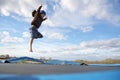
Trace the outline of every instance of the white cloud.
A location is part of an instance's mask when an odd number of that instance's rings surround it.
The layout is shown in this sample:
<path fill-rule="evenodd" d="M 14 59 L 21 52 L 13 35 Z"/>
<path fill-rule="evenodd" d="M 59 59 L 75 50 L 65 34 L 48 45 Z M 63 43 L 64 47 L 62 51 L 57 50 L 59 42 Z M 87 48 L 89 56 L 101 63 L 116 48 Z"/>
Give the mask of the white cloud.
<path fill-rule="evenodd" d="M 88 26 L 84 27 L 86 26 L 81 26 L 80 29 L 84 32 L 88 32 L 93 30 L 93 27 L 92 26 Z"/>
<path fill-rule="evenodd" d="M 88 47 L 95 48 L 107 49 L 112 48 L 120 48 L 120 38 L 111 38 L 113 39 L 106 40 L 102 40 L 96 41 L 95 39 L 95 41 L 81 42 L 80 45 L 81 47 L 90 48 Z"/>
<path fill-rule="evenodd" d="M 23 38 L 15 37 L 10 36 L 10 33 L 6 31 L 2 31 L 1 33 L 0 31 L 0 36 L 1 34 L 0 39 L 0 43 L 19 43 L 24 42 L 24 39 Z"/>
<path fill-rule="evenodd" d="M 58 1 L 57 3 L 58 5 L 53 5 L 54 9 L 54 12 L 52 16 L 51 15 L 47 24 L 50 26 L 52 26 L 57 27 L 55 26 L 60 27 L 71 27 L 72 25 L 72 29 L 74 25 L 76 27 L 77 24 L 77 29 L 78 29 L 80 25 L 84 25 L 84 23 L 88 22 L 88 20 L 84 21 L 86 20 L 82 20 L 83 18 L 81 20 L 79 13 L 70 11 L 71 9 L 70 10 L 68 9 L 70 5 L 70 9 L 71 8 L 70 4 L 71 5 L 70 3 L 66 3 L 68 2 L 66 1 L 71 2 L 71 0 L 67 0 L 65 1 L 61 0 L 61 3 L 59 7 L 59 3 Z"/>
<path fill-rule="evenodd" d="M 49 39 L 50 39 L 63 40 L 64 40 L 68 39 L 61 33 L 57 32 L 43 32 L 44 36 L 45 36 Z"/>
<path fill-rule="evenodd" d="M 119 23 L 120 19 L 120 18 L 119 14 L 118 14 L 113 11 L 114 9 L 114 7 L 112 3 L 108 3 L 108 1 L 106 0 L 96 0 L 98 1 L 94 0 L 90 0 L 90 1 L 87 6 L 86 6 L 82 12 L 84 15 L 91 18 L 92 17 L 94 17 L 99 20 L 105 20 L 115 25 L 120 25 Z"/>
<path fill-rule="evenodd" d="M 26 38 L 30 37 L 30 33 L 26 32 L 24 32 L 22 33 L 24 38 Z"/>
<path fill-rule="evenodd" d="M 119 51 L 120 53 L 120 39 L 118 38 L 111 38 L 113 39 L 103 40 L 95 41 L 83 42 L 79 45 L 71 44 L 67 44 L 55 45 L 53 46 L 52 44 L 51 48 L 50 46 L 48 50 L 40 49 L 39 52 L 41 52 L 41 51 L 46 53 L 48 56 L 49 54 L 49 56 L 54 54 L 55 55 L 50 57 L 55 57 L 59 59 L 75 60 L 76 59 L 83 59 L 87 60 L 85 59 L 92 60 L 99 60 L 109 58 L 115 58 L 120 59 L 120 58 L 117 58 L 120 56 Z"/>
<path fill-rule="evenodd" d="M 75 0 L 77 1 L 69 0 L 61 0 L 61 3 L 60 3 L 62 7 L 63 8 L 71 12 L 73 12 L 77 10 L 79 8 L 81 0 Z"/>
<path fill-rule="evenodd" d="M 35 0 L 37 1 L 31 0 L 27 0 L 23 1 L 19 0 L 18 1 L 14 0 L 9 0 L 11 1 L 3 0 L 5 1 L 0 1 L 1 3 L 0 7 L 2 7 L 0 9 L 2 14 L 5 15 L 7 11 L 8 14 L 10 14 L 14 13 L 19 15 L 20 16 L 27 17 L 31 17 L 31 11 L 34 9 L 36 9 L 36 6 L 40 5 L 40 3 L 43 4 L 41 3 L 45 4 L 45 1 L 43 0 Z"/>
<path fill-rule="evenodd" d="M 115 25 L 120 25 L 119 22 L 120 22 L 120 18 L 119 14 L 114 12 L 114 5 L 106 0 L 75 0 L 77 1 L 69 0 L 54 0 L 50 2 L 52 2 L 55 4 L 50 8 L 53 8 L 54 12 L 53 10 L 52 15 L 49 16 L 49 21 L 47 23 L 48 25 L 53 26 L 57 26 L 62 27 L 60 26 L 65 26 L 69 27 L 78 25 L 77 28 L 80 29 L 79 27 L 82 26 L 87 27 L 84 25 L 88 25 L 95 26 L 93 25 L 97 22 L 95 21 L 97 19 L 98 20 L 104 20 L 111 23 Z M 1 0 L 0 3 L 0 13 L 5 16 L 13 16 L 13 18 L 25 21 L 30 22 L 31 18 L 31 14 L 32 10 L 37 8 L 42 2 L 43 6 L 43 10 L 44 9 L 49 11 L 51 11 L 46 8 L 50 6 L 48 6 L 45 0 L 27 0 L 23 1 L 19 0 Z M 114 1 L 115 4 L 118 4 L 118 1 Z M 95 19 L 95 20 L 93 20 L 94 17 Z M 15 14 L 17 15 L 14 15 Z"/>
<path fill-rule="evenodd" d="M 50 26 L 59 27 L 70 27 L 70 28 L 82 30 L 82 32 L 87 32 L 94 30 L 94 25 L 100 21 L 102 20 L 109 23 L 110 24 L 112 24 L 116 26 L 120 25 L 119 23 L 120 21 L 120 16 L 119 14 L 114 12 L 114 7 L 112 3 L 108 2 L 108 0 L 80 0 L 72 1 L 74 0 L 60 0 L 59 2 L 55 1 L 55 4 L 57 5 L 53 5 L 54 11 L 52 15 L 53 16 L 49 16 L 49 21 L 46 23 Z M 90 29 L 87 28 L 89 27 L 85 25 L 89 25 L 92 27 L 90 28 L 89 26 Z M 85 31 L 84 30 L 85 28 Z M 87 29 L 89 30 L 86 30 Z"/>
<path fill-rule="evenodd" d="M 72 56 L 76 55 L 80 55 L 76 57 L 80 58 L 78 57 L 83 56 L 91 56 L 98 55 L 98 57 L 100 56 L 101 58 L 102 54 L 105 59 L 106 56 L 115 57 L 120 56 L 120 54 L 118 54 L 120 51 L 120 39 L 118 38 L 114 38 L 106 40 L 93 41 L 85 42 L 81 42 L 80 45 L 70 44 L 64 44 L 64 43 L 60 45 L 54 45 L 54 46 L 52 45 L 46 53 L 53 53 L 57 54 L 55 53 L 64 54 L 62 55 L 67 54 Z M 114 55 L 114 56 L 112 55 L 113 53 Z"/>
<path fill-rule="evenodd" d="M 39 58 L 40 56 L 47 57 L 45 58 L 51 57 L 55 59 L 70 60 L 82 59 L 87 60 L 85 59 L 90 60 L 100 60 L 108 58 L 114 58 L 120 59 L 120 58 L 119 58 L 120 54 L 118 54 L 120 51 L 120 47 L 112 46 L 111 45 L 108 50 L 108 48 L 99 48 L 100 46 L 97 47 L 96 45 L 99 45 L 100 41 L 99 40 L 97 44 L 97 41 L 96 44 L 91 44 L 91 46 L 84 47 L 80 45 L 70 44 L 59 43 L 57 44 L 42 42 L 40 42 L 34 43 L 33 50 L 35 51 L 33 52 L 34 54 L 29 53 L 28 51 L 29 47 L 28 49 L 28 43 L 23 43 L 19 44 L 19 42 L 17 45 L 13 44 L 7 45 L 7 48 L 6 46 L 0 47 L 0 53 L 3 54 L 3 53 L 5 54 L 9 54 L 15 56 L 26 56 L 24 55 L 31 57 Z M 113 41 L 115 41 L 117 43 L 116 41 L 120 40 L 118 39 L 113 39 L 115 38 L 108 40 L 103 40 L 102 45 L 106 46 L 110 46 L 106 44 L 106 42 L 110 43 L 110 44 L 112 43 L 114 45 L 112 42 Z M 92 42 L 94 41 L 90 41 L 89 43 L 87 42 L 84 43 L 87 44 L 89 45 Z M 7 34 L 9 33 L 4 33 Z M 119 46 L 118 44 L 117 46 Z M 20 54 L 21 53 L 23 54 Z"/>
<path fill-rule="evenodd" d="M 52 15 L 48 15 L 48 19 L 46 23 L 49 26 L 56 27 L 69 27 L 74 29 L 78 29 L 82 31 L 83 32 L 88 32 L 94 30 L 94 24 L 96 24 L 96 20 L 99 21 L 99 20 L 103 20 L 110 23 L 111 24 L 118 25 L 119 27 L 120 18 L 119 14 L 114 12 L 114 8 L 113 4 L 108 2 L 108 0 L 75 0 L 77 1 L 69 0 L 54 0 L 50 2 L 53 2 L 54 4 L 54 5 L 50 7 L 53 8 L 54 11 L 50 12 L 52 13 Z M 37 8 L 40 4 L 41 3 L 43 3 L 43 9 L 48 10 L 47 12 L 48 12 L 52 11 L 47 9 L 49 7 L 46 2 L 45 0 L 27 0 L 23 1 L 19 0 L 18 1 L 14 0 L 6 1 L 8 0 L 1 0 L 0 3 L 0 13 L 5 16 L 10 16 L 15 19 L 21 21 L 23 21 L 30 22 L 32 18 L 31 15 L 32 10 Z M 85 25 L 89 25 L 89 30 L 88 27 L 88 26 Z M 117 1 L 114 2 L 117 4 Z M 14 2 L 14 6 L 13 4 Z M 91 29 L 90 27 L 91 25 Z M 18 7 L 15 7 L 16 6 Z"/>
<path fill-rule="evenodd" d="M 27 0 L 23 1 L 19 0 L 15 1 L 17 0 L 8 0 L 10 1 L 6 0 L 1 1 L 3 0 L 1 0 L 0 3 L 0 14 L 4 16 L 13 16 L 13 18 L 15 18 L 17 20 L 21 20 L 26 21 L 26 19 L 29 19 L 29 23 L 32 16 L 31 15 L 32 10 L 37 9 L 37 8 L 40 4 L 44 4 L 43 9 L 46 9 L 47 5 L 46 7 L 45 0 Z M 27 21 L 28 23 L 28 20 Z"/>
<path fill-rule="evenodd" d="M 11 14 L 9 12 L 3 9 L 1 9 L 1 13 L 5 15 L 5 16 L 9 16 Z"/>

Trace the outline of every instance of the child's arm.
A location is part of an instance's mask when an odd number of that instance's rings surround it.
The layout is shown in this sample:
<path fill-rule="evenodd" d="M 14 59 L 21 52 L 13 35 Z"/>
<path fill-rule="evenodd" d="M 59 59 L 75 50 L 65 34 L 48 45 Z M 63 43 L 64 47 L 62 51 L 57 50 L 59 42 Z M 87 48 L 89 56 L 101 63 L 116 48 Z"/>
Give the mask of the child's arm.
<path fill-rule="evenodd" d="M 40 11 L 42 7 L 42 4 L 38 7 L 37 12 L 41 12 Z"/>
<path fill-rule="evenodd" d="M 31 23 L 33 25 L 35 20 L 38 18 L 38 14 L 39 14 L 41 7 L 42 9 L 42 3 L 38 8 L 34 16 L 34 18 Z"/>

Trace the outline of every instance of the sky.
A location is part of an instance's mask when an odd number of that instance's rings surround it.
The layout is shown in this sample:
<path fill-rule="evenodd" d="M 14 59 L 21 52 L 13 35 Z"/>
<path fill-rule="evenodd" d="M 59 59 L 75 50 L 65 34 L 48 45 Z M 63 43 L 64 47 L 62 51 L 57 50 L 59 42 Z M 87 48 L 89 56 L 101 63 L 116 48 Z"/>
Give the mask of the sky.
<path fill-rule="evenodd" d="M 120 0 L 0 0 L 0 55 L 4 54 L 8 54 L 11 56 L 16 56 L 18 57 L 25 56 L 37 58 L 43 57 L 48 58 L 50 57 L 54 59 L 67 60 L 77 60 L 81 59 L 86 60 L 102 60 L 108 58 L 116 59 L 120 59 Z M 33 10 L 38 8 L 42 3 L 43 6 L 41 10 L 45 10 L 48 18 L 47 20 L 43 22 L 39 30 L 43 35 L 44 36 L 42 39 L 38 39 L 34 40 L 33 47 L 33 53 L 29 53 L 29 41 L 30 37 L 29 28 L 31 27 L 30 22 L 31 22 L 33 18 L 31 14 Z"/>

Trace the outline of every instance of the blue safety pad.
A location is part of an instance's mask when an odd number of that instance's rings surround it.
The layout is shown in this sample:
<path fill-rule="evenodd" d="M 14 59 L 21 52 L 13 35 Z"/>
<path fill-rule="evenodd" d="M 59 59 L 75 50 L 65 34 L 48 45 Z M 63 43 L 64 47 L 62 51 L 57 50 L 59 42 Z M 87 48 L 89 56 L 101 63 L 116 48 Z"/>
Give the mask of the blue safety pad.
<path fill-rule="evenodd" d="M 82 73 L 67 74 L 58 74 L 44 75 L 38 75 L 40 74 L 34 75 L 14 75 L 4 74 L 0 74 L 0 80 L 120 80 L 120 70 L 112 70 L 108 71 L 104 71 L 96 72 Z"/>

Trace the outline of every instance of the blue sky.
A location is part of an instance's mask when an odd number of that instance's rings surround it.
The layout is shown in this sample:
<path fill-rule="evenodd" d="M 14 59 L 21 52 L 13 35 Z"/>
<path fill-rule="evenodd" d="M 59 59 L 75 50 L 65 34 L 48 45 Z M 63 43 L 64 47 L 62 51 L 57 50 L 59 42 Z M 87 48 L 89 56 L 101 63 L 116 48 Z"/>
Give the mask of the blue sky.
<path fill-rule="evenodd" d="M 27 56 L 39 58 L 40 57 L 44 57 L 48 58 L 51 57 L 55 59 L 70 60 L 82 59 L 87 60 L 100 60 L 108 58 L 119 59 L 120 59 L 120 9 L 119 4 L 120 6 L 120 0 L 67 0 L 8 0 L 1 0 L 0 3 L 0 54 L 8 54 L 12 56 Z M 43 4 L 43 9 L 46 11 L 48 18 L 45 22 L 43 22 L 39 30 L 44 36 L 44 38 L 35 40 L 33 44 L 33 48 L 34 52 L 32 53 L 28 52 L 29 46 L 29 38 L 30 40 L 29 28 L 31 27 L 30 23 L 32 19 L 31 12 L 39 6 L 41 4 Z"/>

